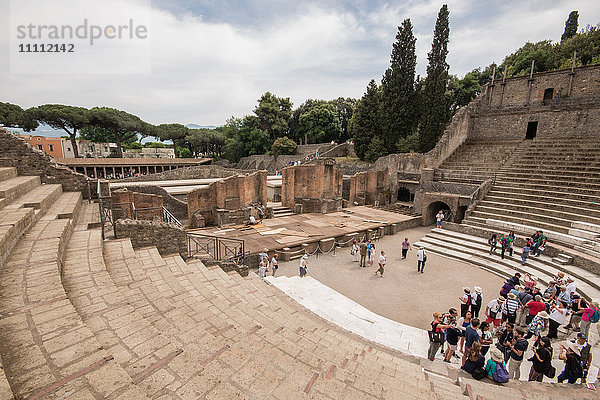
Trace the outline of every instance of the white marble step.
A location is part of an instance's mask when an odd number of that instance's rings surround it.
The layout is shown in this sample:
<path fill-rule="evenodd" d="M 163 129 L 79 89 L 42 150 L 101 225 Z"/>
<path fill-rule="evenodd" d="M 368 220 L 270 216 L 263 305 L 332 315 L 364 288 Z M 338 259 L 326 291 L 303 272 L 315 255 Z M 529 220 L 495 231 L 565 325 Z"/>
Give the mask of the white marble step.
<path fill-rule="evenodd" d="M 269 276 L 264 280 L 278 288 L 299 303 L 314 313 L 344 329 L 356 334 L 368 340 L 405 353 L 421 357 L 427 357 L 428 344 L 429 340 L 427 331 L 394 321 L 376 314 L 357 303 L 309 276 L 302 278 L 297 276 L 289 278 L 284 276 L 276 277 Z"/>
<path fill-rule="evenodd" d="M 571 225 L 573 228 L 578 229 L 584 230 L 590 232 L 594 232 L 598 234 L 600 234 L 600 225 L 593 224 L 581 221 L 573 221 Z"/>

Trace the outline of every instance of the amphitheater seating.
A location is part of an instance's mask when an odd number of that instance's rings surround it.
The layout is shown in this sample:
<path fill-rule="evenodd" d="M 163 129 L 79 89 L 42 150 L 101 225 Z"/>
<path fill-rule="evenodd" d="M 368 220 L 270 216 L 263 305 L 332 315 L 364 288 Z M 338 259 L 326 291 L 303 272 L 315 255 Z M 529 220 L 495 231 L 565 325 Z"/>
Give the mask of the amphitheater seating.
<path fill-rule="evenodd" d="M 463 222 L 467 225 L 484 227 L 494 226 L 499 227 L 497 221 L 504 221 L 503 231 L 510 223 L 516 232 L 531 234 L 531 229 L 541 229 L 547 232 L 552 240 L 552 234 L 597 253 L 590 253 L 600 257 L 600 205 L 597 201 L 600 196 L 600 137 L 593 138 L 585 137 L 553 138 L 547 137 L 525 142 L 514 151 L 510 158 L 498 171 L 495 183 L 487 195 Z"/>
<path fill-rule="evenodd" d="M 501 141 L 494 139 L 468 139 L 448 158 L 436 170 L 436 180 L 445 182 L 468 183 L 474 183 L 483 181 L 496 173 L 501 166 L 507 161 L 513 151 L 518 148 L 522 141 L 517 139 Z"/>
<path fill-rule="evenodd" d="M 40 187 L 39 181 L 21 193 L 4 198 L 3 208 L 12 206 L 11 214 L 20 215 L 18 210 L 28 210 L 21 224 L 11 225 L 19 237 L 0 269 L 0 356 L 6 377 L 0 374 L 0 399 L 9 398 L 8 383 L 14 398 L 57 398 L 182 399 L 195 398 L 218 399 L 249 398 L 292 399 L 466 399 L 477 390 L 484 396 L 495 391 L 488 386 L 466 386 L 467 378 L 457 382 L 456 374 L 446 367 L 388 349 L 342 330 L 316 316 L 252 273 L 247 277 L 208 267 L 198 260 L 185 261 L 178 255 L 160 255 L 155 247 L 134 250 L 129 239 L 102 241 L 100 229 L 87 229 L 97 223 L 98 206 L 82 202 L 81 196 Z M 540 386 L 549 393 L 542 398 L 595 398 L 596 392 L 575 388 L 554 392 L 545 385 Z M 519 387 L 525 398 L 541 398 L 533 385 Z M 14 173 L 0 171 L 0 177 L 9 174 L 3 183 L 15 179 Z"/>

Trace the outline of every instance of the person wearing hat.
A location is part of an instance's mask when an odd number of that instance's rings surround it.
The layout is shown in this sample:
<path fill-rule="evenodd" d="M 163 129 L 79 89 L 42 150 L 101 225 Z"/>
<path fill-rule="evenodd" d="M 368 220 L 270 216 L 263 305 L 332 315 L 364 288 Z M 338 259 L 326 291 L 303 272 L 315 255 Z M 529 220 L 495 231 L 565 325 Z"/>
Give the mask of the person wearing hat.
<path fill-rule="evenodd" d="M 528 339 L 535 335 L 536 343 L 540 337 L 545 324 L 545 320 L 549 319 L 549 314 L 545 311 L 539 311 L 533 318 L 531 322 L 528 326 L 528 332 L 524 339 Z"/>
<path fill-rule="evenodd" d="M 474 286 L 474 292 L 471 296 L 471 303 L 470 307 L 471 307 L 472 316 L 475 318 L 479 318 L 479 313 L 481 308 L 482 302 L 482 289 L 478 286 Z"/>
<path fill-rule="evenodd" d="M 564 324 L 567 320 L 568 310 L 565 305 L 562 301 L 558 301 L 556 305 L 550 305 L 549 327 L 547 337 L 550 339 L 558 339 L 558 327 Z"/>
<path fill-rule="evenodd" d="M 544 337 L 540 339 L 540 343 L 538 347 L 534 350 L 534 355 L 527 360 L 532 362 L 529 376 L 528 381 L 535 381 L 542 382 L 545 374 L 547 374 L 551 366 L 552 355 L 552 351 L 551 344 L 549 339 Z"/>
<path fill-rule="evenodd" d="M 556 298 L 557 292 L 556 282 L 552 280 L 552 281 L 549 282 L 548 286 L 543 293 L 545 297 L 547 294 L 550 300 L 554 300 Z"/>
<path fill-rule="evenodd" d="M 502 305 L 505 301 L 504 297 L 501 296 L 496 299 L 491 300 L 486 307 L 485 313 L 486 317 L 486 322 L 493 324 L 493 335 L 496 331 L 500 326 L 502 321 L 502 316 L 501 309 Z"/>
<path fill-rule="evenodd" d="M 526 317 L 526 324 L 528 325 L 539 312 L 546 310 L 546 306 L 542 299 L 541 295 L 536 295 L 532 300 L 528 301 L 524 306 L 529 309 L 528 314 Z"/>
<path fill-rule="evenodd" d="M 304 254 L 301 259 L 299 270 L 300 270 L 300 277 L 302 278 L 307 274 L 308 256 L 307 254 Z"/>
<path fill-rule="evenodd" d="M 417 252 L 416 255 L 418 263 L 418 272 L 424 273 L 424 270 L 425 264 L 427 260 L 427 255 L 425 251 L 424 247 L 421 246 Z"/>
<path fill-rule="evenodd" d="M 589 366 L 591 365 L 592 361 L 591 345 L 588 343 L 586 335 L 582 332 L 577 334 L 577 338 L 575 344 L 577 347 L 580 355 L 583 372 L 582 377 L 582 384 L 586 383 Z"/>
<path fill-rule="evenodd" d="M 471 293 L 470 288 L 466 287 L 463 287 L 463 292 L 464 292 L 462 297 L 458 297 L 461 302 L 460 306 L 461 310 L 461 317 L 465 317 L 466 313 L 470 310 L 469 309 L 471 302 Z"/>
<path fill-rule="evenodd" d="M 565 362 L 565 367 L 562 373 L 557 378 L 558 383 L 561 383 L 566 380 L 571 384 L 575 384 L 579 378 L 583 377 L 583 371 L 581 362 L 581 358 L 576 344 L 574 343 L 569 343 L 567 346 L 561 345 L 561 349 L 560 351 L 559 358 Z"/>
<path fill-rule="evenodd" d="M 572 277 L 568 276 L 566 279 L 567 283 L 566 284 L 566 290 L 569 294 L 570 298 L 572 298 L 575 293 L 577 289 L 575 282 L 574 284 L 574 280 Z"/>
<path fill-rule="evenodd" d="M 496 370 L 497 365 L 500 364 L 506 368 L 505 363 L 503 352 L 498 349 L 494 347 L 490 351 L 491 358 L 486 362 L 485 369 L 490 379 L 494 380 L 494 374 Z"/>

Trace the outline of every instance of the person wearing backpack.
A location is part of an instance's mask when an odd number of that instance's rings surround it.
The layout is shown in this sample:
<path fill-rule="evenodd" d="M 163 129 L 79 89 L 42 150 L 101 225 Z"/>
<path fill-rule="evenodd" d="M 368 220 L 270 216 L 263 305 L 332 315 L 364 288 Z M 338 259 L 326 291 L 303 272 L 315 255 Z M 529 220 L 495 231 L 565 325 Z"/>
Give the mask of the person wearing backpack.
<path fill-rule="evenodd" d="M 509 380 L 507 371 L 502 352 L 496 348 L 492 348 L 490 352 L 491 358 L 487 362 L 485 368 L 489 378 L 499 383 L 505 383 Z"/>
<path fill-rule="evenodd" d="M 575 384 L 577 380 L 583 376 L 583 369 L 581 363 L 581 358 L 578 352 L 577 346 L 573 343 L 569 343 L 568 347 L 561 345 L 561 350 L 558 358 L 565 362 L 565 368 L 561 374 L 557 378 L 558 383 L 561 383 L 566 380 L 571 384 Z"/>
<path fill-rule="evenodd" d="M 592 361 L 591 345 L 587 341 L 587 337 L 581 332 L 577 334 L 577 340 L 574 342 L 578 349 L 581 360 L 582 368 L 583 371 L 582 376 L 582 384 L 586 383 L 588 371 Z"/>
<path fill-rule="evenodd" d="M 600 313 L 598 307 L 598 302 L 593 300 L 590 304 L 590 307 L 584 309 L 581 317 L 580 328 L 580 332 L 584 333 L 586 337 L 589 337 L 589 328 L 592 323 L 597 323 L 600 319 Z"/>
<path fill-rule="evenodd" d="M 540 344 L 535 351 L 533 356 L 527 360 L 532 362 L 529 376 L 528 381 L 533 381 L 542 382 L 544 377 L 548 372 L 551 366 L 552 354 L 551 341 L 545 337 L 540 339 Z"/>
<path fill-rule="evenodd" d="M 482 303 L 482 290 L 479 286 L 475 286 L 474 288 L 474 292 L 471 297 L 471 306 L 470 304 L 472 316 L 475 318 L 479 318 L 479 313 L 481 309 Z"/>
<path fill-rule="evenodd" d="M 505 258 L 505 254 L 509 247 L 509 241 L 508 237 L 504 236 L 500 238 L 501 250 L 501 258 L 503 259 Z"/>

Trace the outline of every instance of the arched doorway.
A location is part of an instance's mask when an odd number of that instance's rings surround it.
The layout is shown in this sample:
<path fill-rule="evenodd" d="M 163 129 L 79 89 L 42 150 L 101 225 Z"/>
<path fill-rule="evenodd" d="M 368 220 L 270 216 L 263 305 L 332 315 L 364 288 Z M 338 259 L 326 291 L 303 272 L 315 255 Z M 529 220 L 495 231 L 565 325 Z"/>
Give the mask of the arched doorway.
<path fill-rule="evenodd" d="M 426 213 L 426 220 L 427 224 L 432 224 L 435 222 L 435 218 L 440 209 L 443 213 L 446 221 L 450 219 L 452 215 L 451 211 L 450 206 L 445 203 L 440 201 L 430 203 L 428 207 Z"/>

